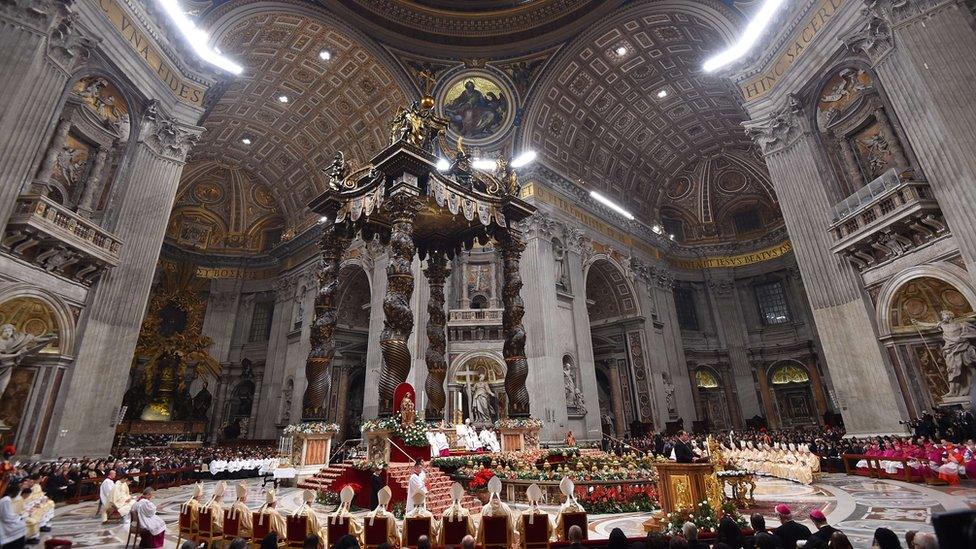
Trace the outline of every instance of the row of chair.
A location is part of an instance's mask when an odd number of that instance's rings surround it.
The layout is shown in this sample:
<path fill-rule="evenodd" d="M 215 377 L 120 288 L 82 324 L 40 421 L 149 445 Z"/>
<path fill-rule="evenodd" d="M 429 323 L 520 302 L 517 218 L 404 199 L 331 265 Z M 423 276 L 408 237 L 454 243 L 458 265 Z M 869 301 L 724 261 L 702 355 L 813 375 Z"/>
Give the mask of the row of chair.
<path fill-rule="evenodd" d="M 231 516 L 230 509 L 223 510 L 223 531 L 218 533 L 212 512 L 204 507 L 199 511 L 197 525 L 193 525 L 192 516 L 189 510 L 181 511 L 179 518 L 179 530 L 177 548 L 184 539 L 212 547 L 222 542 L 228 543 L 241 536 L 240 516 Z M 488 516 L 482 518 L 481 527 L 484 531 L 482 549 L 509 549 L 512 541 L 509 537 L 507 516 Z M 545 549 L 550 542 L 547 526 L 549 518 L 548 514 L 540 514 L 530 521 L 528 516 L 521 516 L 525 535 L 523 545 L 528 549 Z M 424 536 L 433 541 L 433 517 L 413 517 L 404 519 L 402 547 L 416 547 L 419 539 Z M 286 537 L 278 542 L 280 548 L 302 549 L 308 530 L 308 517 L 303 515 L 286 516 Z M 371 522 L 366 520 L 363 529 L 363 549 L 374 549 L 387 541 L 388 521 L 393 517 L 378 517 Z M 459 545 L 467 532 L 465 519 L 452 520 L 445 518 L 442 522 L 444 545 Z M 271 520 L 261 520 L 261 513 L 252 512 L 252 530 L 249 541 L 252 547 L 259 547 L 261 542 L 271 531 Z M 330 517 L 325 523 L 327 540 L 336 540 L 350 533 L 350 517 L 334 519 Z M 567 539 L 569 528 L 574 525 L 581 526 L 585 540 L 587 536 L 587 513 L 564 513 L 562 539 Z M 133 531 L 139 532 L 136 516 L 133 522 Z"/>

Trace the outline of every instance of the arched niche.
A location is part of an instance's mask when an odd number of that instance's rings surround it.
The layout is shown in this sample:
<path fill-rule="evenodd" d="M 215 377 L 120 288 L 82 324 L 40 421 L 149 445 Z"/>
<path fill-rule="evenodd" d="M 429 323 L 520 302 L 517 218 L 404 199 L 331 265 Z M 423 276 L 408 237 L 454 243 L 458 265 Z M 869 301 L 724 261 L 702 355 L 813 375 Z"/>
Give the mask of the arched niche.
<path fill-rule="evenodd" d="M 74 320 L 66 305 L 58 297 L 38 288 L 31 288 L 21 285 L 12 285 L 0 291 L 0 325 L 11 324 L 15 331 L 37 336 L 54 335 L 54 339 L 37 352 L 26 354 L 10 373 L 10 379 L 0 398 L 0 418 L 11 430 L 2 434 L 2 444 L 13 443 L 23 454 L 30 455 L 41 451 L 48 429 L 50 416 L 49 411 L 53 409 L 62 380 L 71 359 L 68 354 L 73 347 Z"/>
<path fill-rule="evenodd" d="M 504 381 L 507 368 L 503 357 L 500 352 L 492 351 L 471 351 L 460 355 L 452 360 L 448 368 L 445 383 L 448 402 L 448 408 L 453 416 L 455 410 L 461 410 L 463 418 L 471 418 L 471 390 L 476 382 L 480 379 L 486 380 L 496 401 L 506 400 Z M 445 410 L 445 417 L 449 416 Z"/>
<path fill-rule="evenodd" d="M 346 264 L 340 269 L 337 305 L 338 309 L 338 324 L 350 328 L 360 330 L 368 330 L 371 298 L 371 290 L 366 272 L 359 264 Z"/>
<path fill-rule="evenodd" d="M 795 360 L 781 360 L 771 364 L 766 372 L 768 386 L 773 394 L 773 398 L 779 424 L 783 428 L 791 428 L 818 424 L 818 413 L 813 394 L 811 376 L 805 365 Z"/>
<path fill-rule="evenodd" d="M 694 379 L 698 408 L 698 415 L 708 428 L 717 430 L 728 429 L 732 427 L 729 411 L 729 398 L 724 377 L 718 370 L 711 366 L 698 366 L 694 371 Z"/>
<path fill-rule="evenodd" d="M 615 259 L 604 254 L 596 254 L 584 267 L 584 279 L 590 324 L 640 316 L 640 306 L 635 289 L 624 273 L 625 271 Z"/>
<path fill-rule="evenodd" d="M 916 416 L 929 407 L 943 403 L 949 387 L 945 361 L 942 349 L 944 342 L 940 329 L 936 325 L 940 311 L 947 310 L 955 316 L 970 315 L 976 302 L 976 294 L 970 284 L 965 270 L 951 263 L 940 262 L 932 264 L 916 266 L 905 270 L 893 277 L 884 285 L 877 298 L 877 318 L 880 341 L 887 349 L 892 361 L 892 366 L 910 415 Z"/>

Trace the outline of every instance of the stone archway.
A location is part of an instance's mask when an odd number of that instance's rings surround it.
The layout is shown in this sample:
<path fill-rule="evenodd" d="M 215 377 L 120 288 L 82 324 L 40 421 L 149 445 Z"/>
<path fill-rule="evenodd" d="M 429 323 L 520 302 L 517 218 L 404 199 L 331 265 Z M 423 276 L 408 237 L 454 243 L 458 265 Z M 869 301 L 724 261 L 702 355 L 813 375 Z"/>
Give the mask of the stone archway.
<path fill-rule="evenodd" d="M 878 297 L 878 314 L 880 339 L 892 358 L 895 374 L 910 415 L 916 416 L 929 407 L 941 404 L 948 389 L 945 360 L 942 353 L 943 341 L 940 329 L 934 326 L 939 320 L 940 311 L 946 310 L 958 317 L 972 314 L 976 295 L 959 268 L 948 263 L 914 267 L 897 275 L 885 285 Z"/>
<path fill-rule="evenodd" d="M 619 386 L 619 390 L 611 393 L 610 410 L 620 410 L 614 413 L 616 434 L 633 433 L 634 426 L 639 425 L 642 431 L 653 427 L 653 407 L 648 369 L 649 362 L 645 354 L 643 321 L 636 292 L 616 259 L 605 254 L 596 254 L 584 268 L 584 283 L 593 353 L 593 364 L 607 364 L 606 373 L 611 386 Z"/>
<path fill-rule="evenodd" d="M 702 366 L 695 370 L 695 383 L 698 399 L 698 415 L 710 430 L 722 430 L 732 428 L 732 423 L 729 414 L 729 403 L 723 376 L 712 367 Z"/>
<path fill-rule="evenodd" d="M 768 386 L 771 390 L 779 424 L 783 428 L 791 428 L 805 426 L 814 426 L 820 423 L 817 419 L 819 415 L 813 393 L 810 373 L 804 365 L 794 360 L 783 360 L 772 364 L 766 372 Z"/>
<path fill-rule="evenodd" d="M 7 298 L 0 301 L 0 325 L 9 324 L 17 331 L 36 336 L 51 334 L 57 336 L 38 352 L 27 355 L 12 369 L 10 381 L 0 398 L 0 419 L 9 430 L 0 431 L 0 438 L 4 444 L 12 443 L 19 449 L 21 454 L 29 455 L 41 452 L 47 435 L 51 413 L 71 357 L 66 355 L 72 347 L 73 320 L 65 305 L 56 298 L 38 290 L 19 292 L 9 288 L 0 295 L 6 294 Z"/>
<path fill-rule="evenodd" d="M 504 361 L 499 353 L 489 352 L 474 352 L 462 355 L 453 360 L 448 369 L 446 380 L 447 405 L 452 417 L 459 409 L 463 418 L 469 418 L 473 419 L 470 400 L 471 396 L 471 391 L 475 382 L 482 378 L 486 380 L 494 397 L 493 407 L 497 416 L 498 405 L 502 402 L 507 402 L 504 383 L 506 368 Z"/>

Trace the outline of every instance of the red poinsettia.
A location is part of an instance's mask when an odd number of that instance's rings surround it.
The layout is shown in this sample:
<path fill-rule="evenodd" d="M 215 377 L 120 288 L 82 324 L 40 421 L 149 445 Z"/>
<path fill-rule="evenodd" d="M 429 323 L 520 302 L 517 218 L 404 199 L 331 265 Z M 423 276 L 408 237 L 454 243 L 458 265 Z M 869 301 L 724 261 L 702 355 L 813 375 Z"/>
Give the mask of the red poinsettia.
<path fill-rule="evenodd" d="M 468 486 L 472 490 L 481 490 L 486 489 L 488 483 L 495 475 L 494 471 L 489 468 L 483 468 L 475 473 Z"/>

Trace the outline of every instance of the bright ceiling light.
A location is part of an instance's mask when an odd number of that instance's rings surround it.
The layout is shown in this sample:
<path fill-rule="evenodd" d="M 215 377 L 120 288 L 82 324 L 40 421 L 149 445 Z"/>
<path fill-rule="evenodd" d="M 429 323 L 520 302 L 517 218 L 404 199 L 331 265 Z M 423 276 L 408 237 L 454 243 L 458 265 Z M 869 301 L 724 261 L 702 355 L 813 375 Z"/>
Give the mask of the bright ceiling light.
<path fill-rule="evenodd" d="M 657 97 L 660 99 L 667 97 L 668 93 L 667 89 L 662 89 L 656 93 Z"/>
<path fill-rule="evenodd" d="M 483 170 L 492 170 L 496 168 L 497 164 L 495 160 L 483 159 L 475 159 L 471 161 L 472 167 L 476 169 Z"/>
<path fill-rule="evenodd" d="M 754 45 L 785 0 L 766 0 L 762 6 L 747 26 L 737 42 L 728 48 L 705 61 L 702 67 L 705 72 L 712 72 L 737 60 L 744 56 Z"/>
<path fill-rule="evenodd" d="M 590 197 L 610 208 L 629 220 L 633 220 L 634 216 L 628 211 L 623 208 L 596 191 L 590 191 Z"/>
<path fill-rule="evenodd" d="M 325 60 L 327 61 L 331 59 L 331 53 L 327 50 L 322 49 L 319 53 L 319 55 L 320 59 Z"/>
<path fill-rule="evenodd" d="M 328 218 L 327 216 L 323 216 L 319 218 L 319 223 L 321 223 L 323 224 L 328 222 Z"/>
<path fill-rule="evenodd" d="M 652 231 L 658 234 L 661 234 L 662 230 L 663 229 L 659 226 L 661 225 L 655 225 L 652 227 Z"/>
<path fill-rule="evenodd" d="M 442 158 L 438 158 L 436 165 L 436 169 L 439 171 L 444 172 L 450 169 L 450 164 L 447 159 Z"/>
<path fill-rule="evenodd" d="M 283 103 L 287 103 L 289 100 L 289 98 L 285 95 L 281 95 L 277 98 L 279 102 Z"/>
<path fill-rule="evenodd" d="M 618 56 L 622 56 L 626 54 L 628 52 L 627 51 L 626 47 L 622 46 L 618 47 L 617 47 L 615 51 Z"/>
<path fill-rule="evenodd" d="M 510 165 L 514 168 L 519 168 L 529 164 L 534 161 L 537 157 L 537 153 L 533 150 L 529 150 L 524 152 L 513 160 Z"/>
<path fill-rule="evenodd" d="M 244 145 L 250 145 L 252 144 L 252 140 L 250 138 L 244 137 L 246 138 L 242 138 L 241 141 Z"/>
<path fill-rule="evenodd" d="M 199 28 L 187 17 L 178 0 L 157 0 L 170 19 L 179 30 L 194 51 L 202 60 L 230 73 L 237 75 L 243 73 L 243 67 L 210 48 L 208 33 Z"/>

